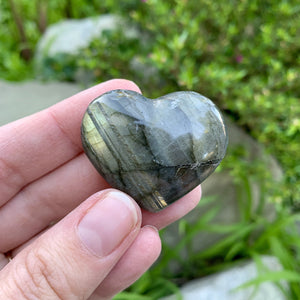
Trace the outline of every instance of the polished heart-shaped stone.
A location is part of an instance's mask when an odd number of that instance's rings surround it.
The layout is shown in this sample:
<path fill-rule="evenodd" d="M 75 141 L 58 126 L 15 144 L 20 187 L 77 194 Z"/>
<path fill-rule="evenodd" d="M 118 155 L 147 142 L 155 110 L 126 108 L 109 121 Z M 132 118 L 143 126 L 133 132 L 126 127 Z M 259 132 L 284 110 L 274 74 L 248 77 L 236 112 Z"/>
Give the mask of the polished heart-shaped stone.
<path fill-rule="evenodd" d="M 219 111 L 212 101 L 195 92 L 175 92 L 156 99 L 149 99 L 136 92 L 128 90 L 113 90 L 102 95 L 90 103 L 83 118 L 81 132 L 83 147 L 86 154 L 94 166 L 110 185 L 127 193 L 133 197 L 141 207 L 152 212 L 159 211 L 180 198 L 198 185 L 213 172 L 225 156 L 228 140 L 224 121 Z"/>

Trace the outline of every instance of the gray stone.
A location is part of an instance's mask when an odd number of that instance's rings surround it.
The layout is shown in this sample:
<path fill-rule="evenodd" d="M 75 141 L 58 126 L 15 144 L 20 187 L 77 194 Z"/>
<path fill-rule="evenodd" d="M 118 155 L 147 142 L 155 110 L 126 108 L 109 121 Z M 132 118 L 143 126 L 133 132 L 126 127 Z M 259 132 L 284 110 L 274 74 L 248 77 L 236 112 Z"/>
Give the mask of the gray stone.
<path fill-rule="evenodd" d="M 44 57 L 52 57 L 59 53 L 77 54 L 79 50 L 89 46 L 91 41 L 96 38 L 100 38 L 104 30 L 115 30 L 118 28 L 122 28 L 123 22 L 121 18 L 115 15 L 102 15 L 98 17 L 94 17 L 76 20 L 66 20 L 49 26 L 45 33 L 38 44 L 37 51 L 37 58 Z M 136 36 L 136 32 L 133 28 L 126 31 L 127 36 Z"/>
<path fill-rule="evenodd" d="M 227 149 L 228 138 L 221 114 L 215 105 L 207 98 L 195 92 L 176 92 L 154 99 L 149 99 L 137 92 L 126 90 L 114 90 L 101 95 L 90 104 L 83 118 L 82 125 L 82 141 L 85 152 L 99 173 L 114 187 L 126 192 L 134 198 L 142 208 L 155 212 L 161 210 L 186 194 L 206 179 L 216 168 L 224 157 Z"/>
<path fill-rule="evenodd" d="M 229 143 L 231 147 L 240 146 L 244 147 L 249 153 L 249 161 L 254 161 L 258 159 L 264 161 L 268 167 L 274 179 L 279 181 L 283 178 L 283 173 L 282 169 L 276 159 L 270 155 L 266 155 L 264 147 L 254 139 L 243 130 L 232 122 L 231 122 L 229 118 L 225 118 L 225 123 L 227 124 L 227 128 L 229 133 Z"/>
<path fill-rule="evenodd" d="M 56 78 L 56 76 L 63 76 L 64 79 L 73 80 L 86 86 L 96 81 L 94 72 L 86 68 L 80 67 L 74 63 L 70 63 L 70 61 L 76 61 L 76 57 L 80 57 L 82 49 L 87 48 L 94 39 L 100 39 L 103 35 L 104 31 L 115 31 L 119 30 L 127 39 L 133 39 L 141 45 L 147 45 L 149 38 L 146 34 L 142 34 L 137 28 L 127 22 L 120 16 L 109 14 L 77 20 L 66 20 L 49 26 L 37 45 L 35 60 L 35 70 L 38 77 L 45 80 Z M 161 86 L 165 85 L 165 80 L 160 76 L 157 69 L 140 60 L 138 53 L 128 63 L 128 67 L 139 79 L 139 83 L 149 84 L 149 82 Z M 53 67 L 56 61 L 62 69 L 58 75 Z M 112 47 L 109 40 L 107 47 Z"/>
<path fill-rule="evenodd" d="M 257 290 L 255 286 L 236 290 L 241 285 L 255 278 L 259 275 L 255 262 L 251 261 L 247 263 L 243 264 L 222 272 L 189 282 L 180 289 L 183 296 L 183 300 L 244 300 L 248 299 L 255 300 L 286 300 L 285 296 L 284 296 L 275 284 L 270 282 L 266 282 L 261 284 Z M 261 258 L 264 266 L 271 271 L 279 271 L 283 269 L 275 257 L 265 256 Z M 177 300 L 176 295 L 162 298 L 161 300 Z M 282 284 L 286 286 L 286 283 L 282 282 Z"/>
<path fill-rule="evenodd" d="M 72 59 L 76 60 L 80 55 L 82 49 L 87 48 L 94 39 L 101 39 L 101 37 L 105 31 L 113 31 L 120 30 L 127 39 L 138 38 L 142 38 L 137 29 L 128 25 L 120 16 L 109 14 L 97 16 L 83 19 L 65 20 L 48 27 L 45 33 L 40 40 L 37 46 L 35 57 L 35 69 L 38 77 L 46 80 L 56 78 L 55 70 L 52 66 L 56 60 L 62 69 L 61 73 L 65 73 L 63 78 L 76 81 L 87 85 L 95 81 L 95 77 L 92 71 L 88 71 L 75 65 L 68 65 Z"/>
<path fill-rule="evenodd" d="M 44 83 L 34 81 L 30 81 L 18 83 L 14 83 L 5 81 L 0 81 L 1 98 L 0 99 L 0 126 L 31 114 L 46 108 L 66 98 L 75 94 L 80 91 L 80 87 L 74 84 L 54 82 Z"/>

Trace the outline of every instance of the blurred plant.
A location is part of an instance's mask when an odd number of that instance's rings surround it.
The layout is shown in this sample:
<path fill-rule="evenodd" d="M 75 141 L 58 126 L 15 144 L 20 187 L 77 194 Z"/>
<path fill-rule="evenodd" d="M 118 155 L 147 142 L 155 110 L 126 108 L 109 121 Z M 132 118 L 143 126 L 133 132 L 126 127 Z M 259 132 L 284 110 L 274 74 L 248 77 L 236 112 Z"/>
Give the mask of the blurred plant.
<path fill-rule="evenodd" d="M 235 180 L 238 192 L 239 209 L 238 221 L 231 224 L 224 224 L 216 221 L 218 215 L 223 213 L 221 209 L 220 200 L 213 197 L 204 197 L 200 202 L 197 209 L 202 210 L 201 218 L 192 222 L 185 218 L 177 222 L 178 228 L 181 238 L 175 247 L 167 244 L 164 236 L 167 231 L 162 230 L 160 234 L 163 242 L 163 250 L 159 262 L 152 267 L 146 274 L 126 291 L 115 297 L 116 300 L 129 299 L 132 294 L 134 299 L 155 300 L 170 294 L 175 294 L 178 300 L 183 298 L 176 287 L 192 279 L 204 276 L 230 268 L 252 259 L 257 263 L 258 276 L 239 287 L 241 289 L 251 286 L 256 287 L 265 282 L 274 282 L 287 299 L 295 300 L 300 298 L 300 238 L 299 231 L 300 213 L 290 215 L 290 211 L 279 206 L 275 216 L 271 219 L 266 218 L 266 212 L 270 209 L 268 201 L 263 200 L 268 196 L 265 192 L 267 187 L 274 184 L 269 172 L 263 168 L 264 164 L 260 161 L 254 162 L 249 160 L 247 150 L 241 147 L 235 147 L 230 153 L 222 166 L 222 170 L 226 169 Z M 219 235 L 220 239 L 200 253 L 194 247 L 194 241 L 202 238 L 202 233 L 210 233 Z M 263 264 L 260 255 L 271 255 L 276 257 L 282 266 L 282 270 L 276 271 L 267 269 Z M 260 182 L 261 201 L 253 203 L 254 196 L 251 187 L 252 182 Z M 174 272 L 174 262 L 178 268 Z M 245 177 L 245 167 L 248 171 Z M 163 279 L 165 284 L 160 285 Z M 236 163 L 238 158 L 241 163 Z M 278 192 L 275 188 L 274 195 Z"/>
<path fill-rule="evenodd" d="M 105 30 L 101 35 L 101 39 L 94 39 L 88 47 L 81 50 L 80 55 L 73 55 L 65 53 L 59 53 L 50 57 L 46 55 L 44 59 L 40 62 L 43 64 L 39 66 L 43 73 L 39 75 L 45 80 L 56 79 L 68 81 L 76 79 L 83 83 L 88 79 L 88 84 L 99 80 L 100 77 L 102 82 L 103 81 L 113 78 L 121 77 L 125 73 L 127 74 L 126 79 L 132 79 L 135 74 L 131 65 L 130 64 L 138 51 L 142 51 L 143 47 L 137 37 L 127 37 L 122 30 Z"/>
<path fill-rule="evenodd" d="M 107 8 L 102 1 L 70 0 L 34 0 L 30 1 L 26 0 L 0 0 L 0 77 L 9 80 L 23 80 L 34 77 L 34 74 L 32 61 L 34 54 L 36 44 L 48 25 L 59 21 L 66 18 L 80 18 L 97 15 L 107 12 Z"/>
<path fill-rule="evenodd" d="M 264 282 L 272 282 L 276 284 L 287 299 L 296 300 L 300 298 L 300 288 L 299 284 L 300 276 L 300 239 L 297 225 L 300 220 L 300 214 L 289 215 L 286 211 L 280 212 L 272 223 L 252 209 L 250 202 L 244 206 L 240 214 L 240 221 L 233 224 L 217 224 L 214 219 L 220 212 L 217 199 L 211 198 L 203 198 L 199 205 L 199 209 L 209 206 L 210 208 L 198 221 L 191 223 L 183 219 L 178 222 L 178 229 L 181 234 L 182 238 L 174 248 L 163 242 L 163 250 L 159 262 L 153 267 L 139 280 L 126 291 L 119 294 L 114 299 L 118 300 L 125 299 L 155 300 L 170 294 L 176 294 L 178 299 L 182 299 L 177 286 L 182 284 L 193 278 L 197 278 L 235 266 L 247 261 L 250 257 L 257 263 L 258 276 L 238 288 L 245 288 L 251 286 L 257 287 Z M 194 252 L 193 247 L 193 242 L 203 231 L 224 236 L 221 240 L 201 252 Z M 260 258 L 262 254 L 276 256 L 283 268 L 279 271 L 269 270 L 264 266 Z M 179 266 L 177 274 L 171 267 L 174 260 Z M 182 256 L 182 249 L 188 253 L 183 260 Z M 160 234 L 164 242 L 164 230 Z M 251 216 L 245 220 L 244 216 Z"/>

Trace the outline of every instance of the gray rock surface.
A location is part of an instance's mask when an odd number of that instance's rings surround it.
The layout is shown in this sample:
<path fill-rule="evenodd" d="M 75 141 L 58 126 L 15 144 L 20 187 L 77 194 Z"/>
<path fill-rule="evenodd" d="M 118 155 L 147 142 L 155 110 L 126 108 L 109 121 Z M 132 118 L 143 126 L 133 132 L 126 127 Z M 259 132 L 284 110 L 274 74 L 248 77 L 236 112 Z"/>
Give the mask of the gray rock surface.
<path fill-rule="evenodd" d="M 49 26 L 37 45 L 35 57 L 35 71 L 38 78 L 48 80 L 57 78 L 56 69 L 56 61 L 61 69 L 59 75 L 65 80 L 73 80 L 82 84 L 88 85 L 96 81 L 94 72 L 71 62 L 76 60 L 81 54 L 82 49 L 87 48 L 94 39 L 101 39 L 105 31 L 109 31 L 121 33 L 128 39 L 134 39 L 135 43 L 148 44 L 148 38 L 146 34 L 142 34 L 137 28 L 131 25 L 119 16 L 110 14 L 99 15 L 99 16 L 76 20 L 66 20 Z M 165 80 L 158 75 L 158 71 L 140 60 L 138 54 L 128 62 L 128 68 L 136 74 L 136 78 L 139 78 L 139 82 L 147 84 L 150 82 L 160 83 L 160 86 L 164 85 Z M 108 48 L 112 49 L 114 43 L 106 38 L 101 40 Z"/>
<path fill-rule="evenodd" d="M 80 87 L 74 84 L 54 82 L 46 83 L 37 82 L 33 81 L 17 83 L 13 83 L 5 81 L 0 81 L 0 88 L 1 92 L 0 101 L 0 126 L 39 111 L 52 105 L 66 98 L 75 94 L 80 91 Z"/>
<path fill-rule="evenodd" d="M 105 94 L 97 98 L 90 104 L 82 122 L 82 141 L 85 152 L 95 167 L 108 183 L 132 196 L 141 207 L 151 212 L 156 212 L 164 208 L 183 196 L 189 191 L 197 186 L 211 174 L 225 156 L 228 140 L 224 125 L 224 121 L 217 108 L 210 100 L 195 92 L 175 92 L 158 98 L 154 101 L 145 97 L 139 93 L 132 91 L 117 90 Z"/>
<path fill-rule="evenodd" d="M 103 15 L 98 17 L 94 17 L 76 20 L 66 20 L 49 26 L 45 33 L 38 44 L 37 51 L 37 57 L 38 59 L 44 56 L 53 56 L 59 53 L 75 54 L 81 49 L 87 47 L 94 38 L 100 37 L 102 32 L 105 30 L 114 30 L 121 26 L 122 26 L 122 20 L 115 15 Z M 126 33 L 129 35 L 135 34 L 131 30 Z"/>
<path fill-rule="evenodd" d="M 181 290 L 183 296 L 183 300 L 249 300 L 247 299 L 256 300 L 286 300 L 285 296 L 284 296 L 275 284 L 268 282 L 261 284 L 257 290 L 254 286 L 243 289 L 235 290 L 241 285 L 257 277 L 258 273 L 255 262 L 251 261 L 247 263 L 233 268 L 223 272 L 219 273 L 200 279 L 192 281 L 183 286 Z M 264 265 L 269 269 L 273 271 L 278 271 L 283 269 L 276 258 L 268 256 L 264 256 L 262 259 Z M 177 300 L 176 296 L 168 296 L 160 300 Z"/>

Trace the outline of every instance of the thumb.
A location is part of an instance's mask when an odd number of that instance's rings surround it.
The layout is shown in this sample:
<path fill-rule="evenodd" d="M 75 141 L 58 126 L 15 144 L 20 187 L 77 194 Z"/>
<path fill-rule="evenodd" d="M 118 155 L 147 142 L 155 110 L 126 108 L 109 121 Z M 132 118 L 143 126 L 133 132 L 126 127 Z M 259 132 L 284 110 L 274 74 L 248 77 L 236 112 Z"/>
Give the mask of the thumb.
<path fill-rule="evenodd" d="M 0 299 L 87 299 L 104 279 L 134 240 L 140 230 L 141 216 L 140 209 L 134 201 L 127 195 L 118 191 L 110 189 L 95 194 L 53 227 L 18 254 L 0 273 Z"/>

